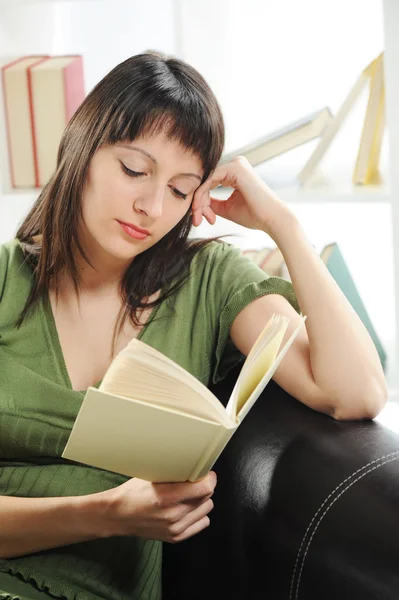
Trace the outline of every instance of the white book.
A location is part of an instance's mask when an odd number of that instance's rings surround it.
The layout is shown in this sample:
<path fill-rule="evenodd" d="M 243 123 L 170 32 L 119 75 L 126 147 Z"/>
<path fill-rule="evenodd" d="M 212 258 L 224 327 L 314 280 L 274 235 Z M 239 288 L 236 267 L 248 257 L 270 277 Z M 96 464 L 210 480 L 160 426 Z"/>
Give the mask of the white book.
<path fill-rule="evenodd" d="M 289 321 L 285 316 L 274 314 L 265 327 L 245 360 L 226 408 L 211 391 L 191 374 L 172 360 L 150 346 L 135 338 L 114 358 L 99 388 L 90 387 L 86 393 L 62 456 L 67 459 L 125 475 L 156 482 L 196 481 L 207 474 L 270 380 L 306 320 L 305 315 L 290 337 L 282 344 Z"/>
<path fill-rule="evenodd" d="M 224 164 L 239 155 L 246 157 L 252 166 L 256 166 L 320 136 L 333 117 L 332 113 L 327 106 L 317 111 L 312 112 L 297 120 L 264 136 L 262 136 L 242 147 L 223 155 L 219 164 Z"/>

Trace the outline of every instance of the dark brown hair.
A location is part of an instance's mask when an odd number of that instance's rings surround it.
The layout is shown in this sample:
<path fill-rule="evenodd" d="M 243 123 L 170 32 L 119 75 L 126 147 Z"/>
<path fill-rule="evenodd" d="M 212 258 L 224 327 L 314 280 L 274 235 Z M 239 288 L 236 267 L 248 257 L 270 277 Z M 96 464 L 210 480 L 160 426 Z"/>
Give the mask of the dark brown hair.
<path fill-rule="evenodd" d="M 77 249 L 90 265 L 78 236 L 79 225 L 82 217 L 81 199 L 90 162 L 99 147 L 121 141 L 132 141 L 138 136 L 162 132 L 199 157 L 204 168 L 203 183 L 217 166 L 223 151 L 225 137 L 223 116 L 215 96 L 201 74 L 182 60 L 152 50 L 129 58 L 112 69 L 90 92 L 75 113 L 65 129 L 59 148 L 55 172 L 40 194 L 33 207 L 17 231 L 25 256 L 35 275 L 30 295 L 18 322 L 19 327 L 40 296 L 46 298 L 51 282 L 58 296 L 61 273 L 70 275 L 79 298 L 79 277 L 73 256 L 73 247 Z M 187 279 L 191 260 L 198 251 L 215 238 L 188 242 L 188 236 L 191 226 L 191 209 L 177 225 L 156 244 L 134 258 L 124 273 L 120 289 L 125 308 L 119 317 L 119 331 L 128 315 L 135 325 L 139 325 L 138 310 L 156 306 L 180 288 Z M 149 297 L 161 288 L 164 293 L 151 303 L 143 303 L 143 299 Z M 113 349 L 117 332 L 115 327 Z"/>

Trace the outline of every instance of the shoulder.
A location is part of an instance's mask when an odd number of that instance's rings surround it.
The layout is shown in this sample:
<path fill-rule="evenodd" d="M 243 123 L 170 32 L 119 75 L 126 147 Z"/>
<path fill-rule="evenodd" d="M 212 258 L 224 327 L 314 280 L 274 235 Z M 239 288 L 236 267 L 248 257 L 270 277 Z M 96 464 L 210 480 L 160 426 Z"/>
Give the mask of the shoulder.
<path fill-rule="evenodd" d="M 15 266 L 20 266 L 24 261 L 24 256 L 22 248 L 20 241 L 16 237 L 0 245 L 0 269 L 9 268 Z"/>
<path fill-rule="evenodd" d="M 21 244 L 17 238 L 14 238 L 0 245 L 0 256 L 2 260 L 17 260 L 23 258 L 23 254 Z"/>
<path fill-rule="evenodd" d="M 201 249 L 197 251 L 192 261 L 192 267 L 199 269 L 209 266 L 216 267 L 225 265 L 229 263 L 233 263 L 238 260 L 247 260 L 243 255 L 241 250 L 232 244 L 222 240 L 218 241 L 211 241 L 205 244 Z"/>
<path fill-rule="evenodd" d="M 3 297 L 6 286 L 10 280 L 13 280 L 13 285 L 18 286 L 17 279 L 26 278 L 27 273 L 23 267 L 25 262 L 25 260 L 21 245 L 19 240 L 15 238 L 8 241 L 0 245 L 0 299 Z"/>

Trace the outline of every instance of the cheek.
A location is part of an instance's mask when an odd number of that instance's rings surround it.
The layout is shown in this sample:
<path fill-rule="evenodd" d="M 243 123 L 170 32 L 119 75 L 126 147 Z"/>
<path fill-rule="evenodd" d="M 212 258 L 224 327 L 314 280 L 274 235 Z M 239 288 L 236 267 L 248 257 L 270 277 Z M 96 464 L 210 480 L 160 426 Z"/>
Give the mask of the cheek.
<path fill-rule="evenodd" d="M 190 212 L 191 205 L 188 200 L 187 204 L 182 200 L 182 206 L 174 206 L 172 210 L 168 211 L 167 217 L 165 219 L 165 225 L 167 226 L 167 230 L 170 231 L 174 227 L 186 216 L 188 212 Z"/>
<path fill-rule="evenodd" d="M 83 214 L 97 221 L 111 216 L 115 218 L 119 215 L 121 208 L 125 206 L 130 196 L 124 185 L 116 178 L 102 178 L 96 181 L 94 185 L 92 184 L 88 187 L 83 200 Z"/>

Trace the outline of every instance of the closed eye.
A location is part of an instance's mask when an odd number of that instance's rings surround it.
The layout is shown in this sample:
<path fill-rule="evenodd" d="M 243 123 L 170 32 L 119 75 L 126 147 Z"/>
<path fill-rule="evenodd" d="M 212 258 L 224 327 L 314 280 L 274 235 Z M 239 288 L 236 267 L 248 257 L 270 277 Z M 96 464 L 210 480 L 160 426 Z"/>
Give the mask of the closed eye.
<path fill-rule="evenodd" d="M 171 188 L 175 194 L 176 195 L 181 198 L 184 199 L 186 199 L 188 194 L 185 194 L 181 192 L 175 188 Z"/>
<path fill-rule="evenodd" d="M 134 171 L 125 166 L 121 161 L 121 167 L 124 173 L 125 173 L 130 177 L 140 177 L 145 175 L 145 173 L 144 172 L 140 172 Z M 173 187 L 171 187 L 171 188 L 175 195 L 179 197 L 179 198 L 186 199 L 188 194 L 185 194 L 182 192 Z"/>
<path fill-rule="evenodd" d="M 145 173 L 141 172 L 137 172 L 130 169 L 123 164 L 125 163 L 120 162 L 122 169 L 128 176 L 133 177 L 139 177 L 145 175 Z"/>

